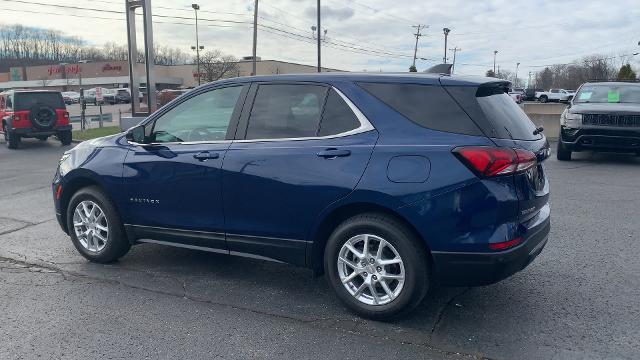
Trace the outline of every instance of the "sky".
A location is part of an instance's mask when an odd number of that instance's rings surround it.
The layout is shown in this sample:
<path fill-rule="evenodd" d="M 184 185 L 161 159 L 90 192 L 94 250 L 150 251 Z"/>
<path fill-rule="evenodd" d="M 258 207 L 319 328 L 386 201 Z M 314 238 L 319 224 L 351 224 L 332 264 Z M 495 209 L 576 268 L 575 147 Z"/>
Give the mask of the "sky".
<path fill-rule="evenodd" d="M 494 50 L 498 51 L 496 61 L 498 67 L 514 72 L 518 63 L 520 77 L 526 77 L 529 71 L 539 71 L 545 65 L 569 62 L 593 54 L 608 56 L 626 55 L 636 68 L 640 68 L 640 55 L 630 56 L 640 51 L 640 0 L 476 0 L 419 1 L 401 0 L 322 0 L 322 29 L 327 31 L 322 50 L 323 67 L 352 71 L 407 71 L 413 60 L 415 24 L 427 25 L 419 40 L 416 65 L 419 71 L 442 62 L 444 54 L 444 26 L 450 29 L 447 48 L 462 48 L 456 55 L 456 74 L 482 75 L 493 66 Z M 0 0 L 0 23 L 57 29 L 67 34 L 80 36 L 90 44 L 100 46 L 108 41 L 126 44 L 126 29 L 123 0 Z M 316 22 L 316 0 L 259 0 L 258 57 L 315 65 L 317 60 L 317 51 L 311 28 Z M 218 49 L 238 58 L 252 53 L 252 27 L 254 0 L 199 0 L 199 42 L 207 49 Z M 181 48 L 188 53 L 195 42 L 194 12 L 188 0 L 151 0 L 154 17 L 154 35 L 156 43 Z M 449 63 L 453 60 L 453 52 L 448 50 Z"/>

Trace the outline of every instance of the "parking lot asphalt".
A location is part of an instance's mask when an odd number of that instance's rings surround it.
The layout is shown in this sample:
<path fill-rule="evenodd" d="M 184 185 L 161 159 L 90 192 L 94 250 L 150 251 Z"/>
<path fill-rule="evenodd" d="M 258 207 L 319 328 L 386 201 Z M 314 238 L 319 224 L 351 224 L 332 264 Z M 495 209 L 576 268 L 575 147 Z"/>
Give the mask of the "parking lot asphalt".
<path fill-rule="evenodd" d="M 475 288 L 443 288 L 433 290 L 417 312 L 405 319 L 387 323 L 363 320 L 346 311 L 331 292 L 324 278 L 312 278 L 310 271 L 288 265 L 148 244 L 137 246 L 117 263 L 105 266 L 86 262 L 76 251 L 55 220 L 49 185 L 57 162 L 65 148 L 53 140 L 46 142 L 25 140 L 20 150 L 8 150 L 0 139 L 0 342 L 0 358 L 117 358 L 166 357 L 235 359 L 240 358 L 399 358 L 595 359 L 599 358 L 640 359 L 640 197 L 640 156 L 580 153 L 570 162 L 558 162 L 552 157 L 545 164 L 551 183 L 552 228 L 548 245 L 527 269 L 495 285 Z"/>

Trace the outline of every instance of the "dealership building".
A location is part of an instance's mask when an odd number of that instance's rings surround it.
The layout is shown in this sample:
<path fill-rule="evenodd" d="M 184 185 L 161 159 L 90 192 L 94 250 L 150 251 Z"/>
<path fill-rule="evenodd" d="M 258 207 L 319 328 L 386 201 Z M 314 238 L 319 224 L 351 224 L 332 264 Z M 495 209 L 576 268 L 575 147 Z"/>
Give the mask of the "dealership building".
<path fill-rule="evenodd" d="M 10 89 L 47 89 L 65 91 L 78 91 L 81 87 L 86 89 L 95 87 L 114 88 L 129 87 L 129 65 L 127 61 L 114 61 L 112 62 L 99 62 L 21 67 L 11 67 L 7 73 L 0 73 L 0 91 Z M 169 66 L 163 65 L 155 65 L 156 86 L 159 90 L 166 89 L 191 88 L 198 85 L 198 76 L 195 64 Z M 260 75 L 298 73 L 312 73 L 317 71 L 318 67 L 275 60 L 261 60 L 257 61 L 256 73 Z M 248 76 L 252 73 L 252 62 L 249 58 L 238 62 L 237 70 L 227 77 Z M 140 75 L 140 85 L 145 86 L 145 64 L 136 63 L 136 73 Z M 340 71 L 335 69 L 323 68 L 323 71 Z"/>

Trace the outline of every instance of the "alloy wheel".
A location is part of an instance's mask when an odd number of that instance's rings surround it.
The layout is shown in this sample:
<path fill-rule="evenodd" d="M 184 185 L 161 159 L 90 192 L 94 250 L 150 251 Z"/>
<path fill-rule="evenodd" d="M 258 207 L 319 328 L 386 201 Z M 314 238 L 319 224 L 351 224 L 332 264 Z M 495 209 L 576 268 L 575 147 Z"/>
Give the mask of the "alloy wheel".
<path fill-rule="evenodd" d="M 379 236 L 368 234 L 360 234 L 349 239 L 342 247 L 338 255 L 337 264 L 339 277 L 343 285 L 350 294 L 359 301 L 368 305 L 382 305 L 390 303 L 400 295 L 405 282 L 405 270 L 403 261 L 396 249 L 388 242 Z"/>
<path fill-rule="evenodd" d="M 77 205 L 74 211 L 73 220 L 74 230 L 79 243 L 88 251 L 94 253 L 102 251 L 106 246 L 109 236 L 109 225 L 104 211 L 94 202 L 90 200 L 84 200 Z"/>

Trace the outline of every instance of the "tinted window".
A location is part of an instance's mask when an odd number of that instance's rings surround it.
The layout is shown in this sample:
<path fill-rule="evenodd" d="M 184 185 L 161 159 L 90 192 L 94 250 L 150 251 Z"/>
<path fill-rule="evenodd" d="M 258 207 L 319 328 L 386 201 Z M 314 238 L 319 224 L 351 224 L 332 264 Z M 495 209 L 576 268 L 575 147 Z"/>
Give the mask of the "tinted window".
<path fill-rule="evenodd" d="M 36 105 L 41 106 L 46 106 L 50 107 L 54 109 L 65 109 L 65 105 L 61 93 L 55 92 L 40 92 L 42 93 L 34 92 L 32 93 L 28 92 L 23 93 L 16 93 L 15 96 L 16 103 L 15 106 L 15 111 L 25 110 L 29 110 Z"/>
<path fill-rule="evenodd" d="M 12 95 L 8 95 L 6 98 L 6 109 L 12 109 L 13 105 L 13 97 Z"/>
<path fill-rule="evenodd" d="M 435 86 L 412 84 L 392 84 L 370 83 L 359 83 L 360 86 L 398 112 L 418 125 L 435 130 L 465 134 L 476 135 L 481 135 L 482 133 L 465 112 L 460 108 L 446 91 L 441 86 Z"/>
<path fill-rule="evenodd" d="M 317 135 L 321 113 L 327 91 L 326 87 L 313 85 L 260 85 L 257 92 L 249 118 L 246 139 L 266 139 L 312 137 Z"/>
<path fill-rule="evenodd" d="M 345 102 L 335 90 L 331 90 L 327 99 L 320 126 L 318 136 L 326 136 L 338 134 L 354 130 L 360 126 L 360 122 L 349 106 Z"/>
<path fill-rule="evenodd" d="M 212 90 L 193 97 L 179 104 L 156 120 L 151 137 L 151 142 L 183 142 L 224 140 L 239 96 L 242 90 L 240 86 Z"/>
<path fill-rule="evenodd" d="M 505 129 L 507 137 L 518 140 L 535 140 L 541 138 L 541 135 L 532 135 L 536 128 L 529 118 L 519 106 L 508 95 L 504 93 L 502 87 L 489 87 L 485 88 L 481 87 L 477 93 L 477 100 L 480 107 L 486 118 L 493 123 L 494 128 Z"/>

